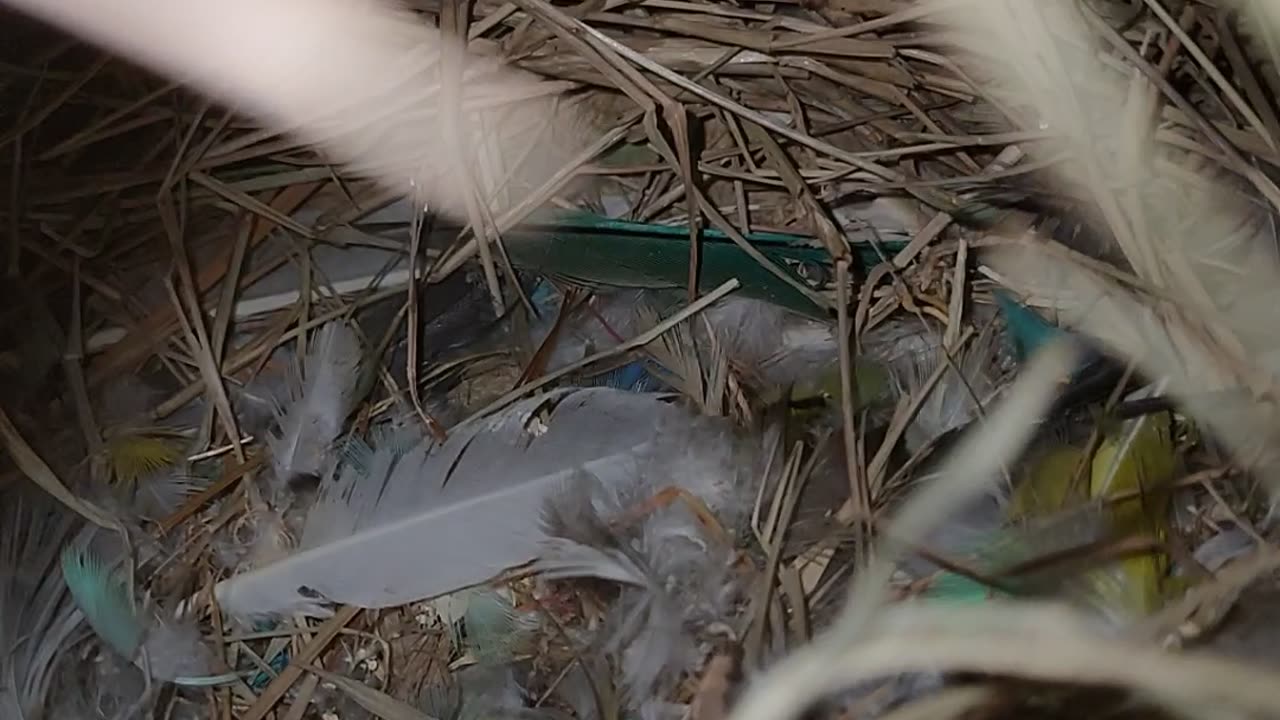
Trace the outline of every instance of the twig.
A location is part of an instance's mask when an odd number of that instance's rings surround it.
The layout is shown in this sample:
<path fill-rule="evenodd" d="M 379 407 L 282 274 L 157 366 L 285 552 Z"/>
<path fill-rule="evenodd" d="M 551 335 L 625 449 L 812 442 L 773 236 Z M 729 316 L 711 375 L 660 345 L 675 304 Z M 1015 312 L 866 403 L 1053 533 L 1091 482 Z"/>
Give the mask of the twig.
<path fill-rule="evenodd" d="M 581 360 L 566 366 L 540 379 L 509 392 L 473 415 L 474 418 L 487 416 L 503 408 L 527 394 L 546 386 L 559 379 L 597 362 L 621 355 L 648 344 L 675 326 L 703 310 L 740 286 L 740 282 L 735 278 L 725 282 L 709 293 L 644 333 L 614 347 L 586 357 Z"/>

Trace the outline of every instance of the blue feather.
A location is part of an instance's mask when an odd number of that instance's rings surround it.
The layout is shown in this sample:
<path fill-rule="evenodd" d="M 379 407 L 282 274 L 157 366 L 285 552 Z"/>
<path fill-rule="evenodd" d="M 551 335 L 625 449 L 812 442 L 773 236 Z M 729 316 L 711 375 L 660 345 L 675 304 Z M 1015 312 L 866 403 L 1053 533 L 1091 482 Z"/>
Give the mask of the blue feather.
<path fill-rule="evenodd" d="M 642 393 L 656 391 L 659 387 L 659 382 L 648 371 L 643 362 L 635 361 L 611 371 L 602 377 L 602 384 L 607 387 L 630 392 Z"/>

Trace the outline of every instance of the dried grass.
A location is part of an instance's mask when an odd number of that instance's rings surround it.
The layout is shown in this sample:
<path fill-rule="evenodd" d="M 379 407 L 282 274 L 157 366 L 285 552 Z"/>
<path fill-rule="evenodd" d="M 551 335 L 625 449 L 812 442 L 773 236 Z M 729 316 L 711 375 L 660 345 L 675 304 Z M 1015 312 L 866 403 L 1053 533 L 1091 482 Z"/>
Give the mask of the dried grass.
<path fill-rule="evenodd" d="M 0 66 L 1 149 L 7 156 L 7 267 L 20 311 L 51 332 L 79 420 L 64 444 L 33 442 L 42 425 L 3 402 L 5 440 L 22 472 L 103 525 L 107 514 L 66 493 L 64 449 L 101 440 L 88 397 L 143 365 L 163 368 L 177 390 L 148 414 L 159 421 L 203 394 L 209 401 L 195 431 L 201 456 L 232 455 L 221 476 L 159 528 L 188 538 L 183 557 L 197 567 L 210 529 L 231 523 L 256 502 L 249 481 L 263 457 L 229 411 L 228 389 L 264 368 L 273 352 L 324 321 L 403 293 L 403 285 L 339 295 L 314 261 L 318 247 L 337 240 L 412 253 L 411 274 L 433 284 L 478 257 L 494 302 L 507 267 L 501 237 L 541 206 L 613 207 L 628 217 L 716 227 L 741 244 L 750 230 L 791 230 L 814 236 L 844 279 L 857 243 L 879 245 L 893 232 L 909 241 L 865 273 L 854 297 L 802 288 L 822 306 L 839 309 L 845 392 L 853 391 L 847 366 L 864 336 L 897 312 L 939 322 L 953 352 L 963 344 L 990 277 L 1000 279 L 1166 384 L 1192 417 L 1232 451 L 1232 462 L 1274 488 L 1280 479 L 1276 341 L 1269 327 L 1278 276 L 1273 226 L 1280 190 L 1275 186 L 1280 5 L 1260 0 L 1242 4 L 1244 22 L 1205 6 L 1142 0 L 1136 25 L 1093 13 L 1094 4 L 976 0 L 815 2 L 796 12 L 669 0 L 560 6 L 537 0 L 420 3 L 410 10 L 373 2 L 116 3 L 92 13 L 77 3 L 11 0 L 11 4 L 109 46 L 168 80 L 31 30 Z M 1051 381 L 1068 357 L 1043 355 L 890 522 L 882 514 L 901 478 L 888 476 L 889 446 L 869 447 L 862 421 L 847 408 L 842 438 L 850 498 L 835 516 L 861 540 L 880 534 L 834 629 L 760 677 L 729 718 L 795 718 L 813 699 L 861 680 L 912 670 L 964 670 L 1070 683 L 1118 685 L 1189 715 L 1280 714 L 1272 677 L 1243 663 L 1157 651 L 1148 638 L 1116 638 L 1065 608 L 1029 603 L 956 609 L 886 602 L 893 559 L 1011 463 L 1052 394 Z M 277 710 L 296 682 L 313 693 L 320 682 L 307 670 L 333 654 L 359 613 L 346 609 L 296 642 L 294 663 L 259 693 L 217 694 L 215 716 L 255 720 Z M 1092 221 L 1114 240 L 1107 263 L 1052 241 L 1034 210 L 993 210 L 983 199 L 1045 191 L 1096 208 Z M 838 587 L 833 537 L 791 562 L 772 533 L 768 598 L 779 615 L 783 597 L 802 620 Z M 401 194 L 453 218 L 455 225 L 403 242 L 359 225 Z M 270 269 L 293 265 L 303 300 L 266 318 L 233 318 L 237 297 Z M 410 354 L 411 409 L 389 368 L 376 376 L 383 400 L 356 422 L 398 407 L 432 422 Z M 904 227 L 867 228 L 842 211 L 861 192 L 891 198 Z M 714 351 L 714 369 L 693 363 L 706 405 L 723 410 L 722 386 L 736 383 Z M 612 359 L 643 346 L 732 287 L 721 287 L 653 331 L 588 360 Z M 956 717 L 983 699 L 945 694 L 900 716 Z M 778 644 L 810 631 L 762 616 L 750 639 Z M 523 383 L 485 411 L 572 373 L 578 366 Z M 904 398 L 890 438 L 900 435 L 919 398 Z M 957 229 L 956 216 L 992 219 L 981 232 Z M 222 103 L 215 106 L 172 83 L 184 81 Z M 1230 402 L 1205 390 L 1243 388 L 1247 393 Z M 419 327 L 416 301 L 394 319 Z M 717 718 L 722 698 L 701 698 L 702 712 Z M 262 257 L 283 232 L 290 250 Z M 396 688 L 422 681 L 397 667 Z M 122 331 L 108 343 L 94 333 L 109 324 Z M 232 641 L 227 654 L 249 652 L 247 641 Z"/>

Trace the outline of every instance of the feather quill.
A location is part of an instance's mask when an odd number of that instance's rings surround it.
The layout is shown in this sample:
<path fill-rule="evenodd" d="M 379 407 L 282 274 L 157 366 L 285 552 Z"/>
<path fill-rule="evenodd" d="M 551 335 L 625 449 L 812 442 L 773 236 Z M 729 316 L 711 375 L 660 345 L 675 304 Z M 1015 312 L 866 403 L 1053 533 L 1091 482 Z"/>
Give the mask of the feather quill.
<path fill-rule="evenodd" d="M 279 483 L 290 484 L 301 479 L 318 480 L 325 469 L 333 445 L 341 433 L 347 417 L 352 409 L 361 360 L 360 342 L 350 327 L 337 320 L 322 327 L 307 358 L 305 377 L 300 394 L 279 418 L 280 433 L 268 437 L 276 478 Z"/>
<path fill-rule="evenodd" d="M 344 465 L 335 482 L 324 485 L 305 521 L 297 552 L 275 563 L 221 582 L 216 594 L 225 612 L 244 618 L 292 612 L 325 615 L 330 601 L 375 609 L 430 598 L 483 582 L 507 569 L 533 560 L 543 535 L 532 507 L 536 507 L 574 471 L 585 468 L 604 477 L 620 476 L 650 442 L 652 433 L 644 430 L 665 424 L 688 425 L 690 413 L 665 401 L 667 396 L 629 393 L 607 388 L 569 388 L 528 399 L 495 416 L 474 419 L 454 428 L 444 445 L 427 438 L 405 453 L 377 450 L 370 453 L 366 472 L 353 465 Z"/>

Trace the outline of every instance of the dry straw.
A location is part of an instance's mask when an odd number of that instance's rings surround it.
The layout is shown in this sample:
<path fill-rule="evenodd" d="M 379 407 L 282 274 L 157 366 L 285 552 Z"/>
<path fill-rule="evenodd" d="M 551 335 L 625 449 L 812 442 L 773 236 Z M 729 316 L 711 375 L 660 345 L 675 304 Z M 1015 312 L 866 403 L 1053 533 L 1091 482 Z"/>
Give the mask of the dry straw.
<path fill-rule="evenodd" d="M 966 60 L 966 70 L 1023 128 L 1046 131 L 1055 138 L 1037 150 L 1068 159 L 1053 166 L 1062 190 L 1093 199 L 1133 273 L 1122 282 L 1051 248 L 1049 240 L 1024 234 L 1000 238 L 982 259 L 1003 278 L 1060 308 L 1066 320 L 1159 379 L 1186 403 L 1193 416 L 1259 468 L 1272 488 L 1280 481 L 1267 451 L 1279 438 L 1273 378 L 1280 360 L 1262 328 L 1280 279 L 1244 193 L 1276 206 L 1280 192 L 1202 119 L 1198 123 L 1235 176 L 1209 175 L 1166 145 L 1155 145 L 1152 119 L 1159 94 L 1186 113 L 1190 107 L 1086 3 L 964 0 L 933 3 L 931 19 Z M 893 548 L 857 580 L 848 606 L 834 631 L 765 674 L 735 711 L 734 720 L 794 718 L 820 696 L 867 679 L 916 670 L 989 672 L 1027 678 L 1126 687 L 1182 714 L 1225 717 L 1280 713 L 1280 696 L 1272 675 L 1239 663 L 1209 657 L 1176 655 L 1141 642 L 1117 639 L 1073 610 L 1040 603 L 996 603 L 960 608 L 907 603 L 886 607 L 881 600 Z M 937 482 L 919 492 L 901 511 L 890 535 L 897 543 L 919 539 L 952 503 L 999 477 L 996 469 L 1017 452 L 1048 398 L 1051 367 L 1063 358 L 1040 357 L 988 421 L 951 454 Z M 1248 388 L 1237 403 L 1205 399 L 1206 388 Z M 1257 26 L 1263 36 L 1280 26 L 1276 3 L 1254 3 L 1255 19 L 1274 12 L 1273 24 Z M 937 704 L 927 717 L 952 717 L 972 706 L 971 701 Z"/>

